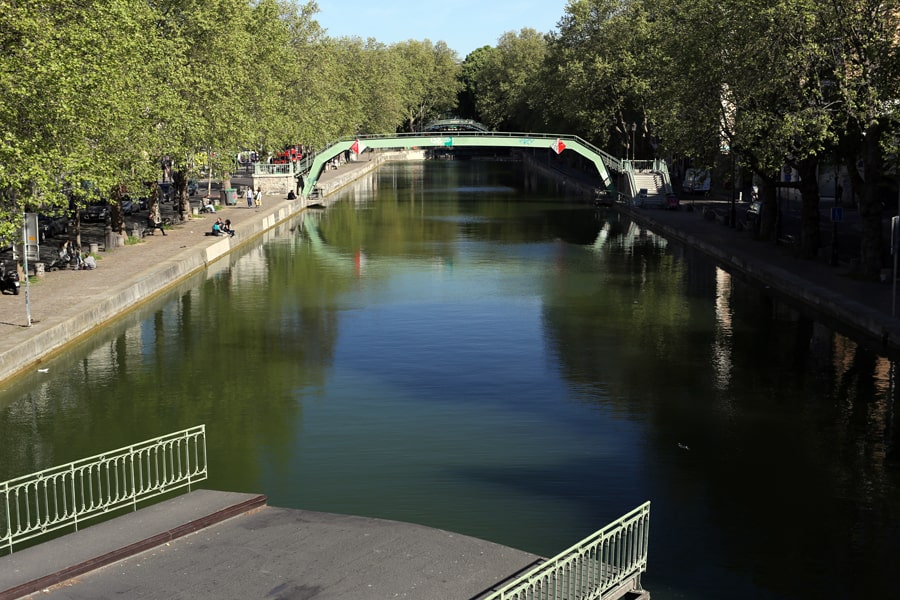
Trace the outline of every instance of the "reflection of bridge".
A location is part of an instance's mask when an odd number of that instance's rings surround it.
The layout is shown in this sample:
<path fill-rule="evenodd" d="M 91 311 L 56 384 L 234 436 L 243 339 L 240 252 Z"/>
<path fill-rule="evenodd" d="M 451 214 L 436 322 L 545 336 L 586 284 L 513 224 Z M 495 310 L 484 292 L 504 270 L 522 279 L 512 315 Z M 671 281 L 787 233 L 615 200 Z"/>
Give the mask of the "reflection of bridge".
<path fill-rule="evenodd" d="M 594 164 L 603 183 L 603 187 L 608 190 L 615 189 L 609 172 L 626 173 L 626 162 L 614 157 L 576 136 L 527 133 L 509 133 L 472 130 L 468 131 L 440 131 L 403 134 L 360 136 L 356 138 L 347 138 L 337 141 L 316 154 L 311 160 L 302 165 L 300 173 L 303 178 L 302 196 L 307 197 L 312 193 L 321 174 L 327 163 L 342 153 L 349 151 L 360 153 L 366 148 L 379 149 L 395 149 L 472 147 L 495 148 L 502 147 L 526 150 L 545 149 L 560 153 L 566 150 L 574 151 Z"/>

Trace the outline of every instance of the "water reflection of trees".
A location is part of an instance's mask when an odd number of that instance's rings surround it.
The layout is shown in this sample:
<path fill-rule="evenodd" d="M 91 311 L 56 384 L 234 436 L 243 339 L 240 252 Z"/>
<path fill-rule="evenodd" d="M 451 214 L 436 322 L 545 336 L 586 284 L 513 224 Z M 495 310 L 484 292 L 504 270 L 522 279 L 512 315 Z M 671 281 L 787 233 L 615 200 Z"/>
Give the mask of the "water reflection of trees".
<path fill-rule="evenodd" d="M 593 255 L 584 270 L 554 272 L 545 285 L 545 333 L 559 359 L 564 376 L 580 388 L 592 390 L 584 401 L 608 403 L 620 414 L 632 415 L 648 425 L 652 456 L 673 458 L 659 465 L 649 464 L 648 488 L 667 487 L 664 497 L 679 498 L 677 521 L 727 523 L 726 535 L 712 536 L 705 531 L 656 530 L 663 546 L 680 546 L 677 536 L 698 536 L 710 559 L 735 564 L 749 557 L 753 576 L 778 594 L 805 598 L 811 593 L 808 580 L 796 580 L 785 566 L 798 556 L 822 577 L 812 589 L 813 596 L 827 590 L 836 597 L 861 597 L 900 585 L 900 576 L 888 566 L 900 549 L 895 526 L 900 510 L 894 415 L 894 365 L 751 286 L 732 278 L 692 252 L 655 243 L 652 237 L 627 237 L 620 227 L 599 256 Z M 722 379 L 722 361 L 728 361 L 728 378 Z"/>

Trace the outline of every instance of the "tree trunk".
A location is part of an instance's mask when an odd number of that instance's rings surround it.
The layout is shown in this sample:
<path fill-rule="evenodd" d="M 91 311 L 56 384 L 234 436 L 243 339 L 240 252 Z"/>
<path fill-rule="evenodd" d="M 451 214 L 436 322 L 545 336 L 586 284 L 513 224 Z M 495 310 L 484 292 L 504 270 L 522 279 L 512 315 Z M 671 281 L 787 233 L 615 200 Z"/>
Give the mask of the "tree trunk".
<path fill-rule="evenodd" d="M 861 238 L 860 238 L 859 261 L 860 275 L 870 279 L 877 279 L 880 275 L 883 246 L 881 227 L 883 215 L 883 208 L 878 195 L 878 178 L 881 172 L 882 160 L 880 142 L 885 127 L 882 123 L 875 121 L 867 129 L 863 135 L 859 136 L 859 146 L 855 148 L 858 158 L 862 161 L 863 173 L 860 172 L 856 158 L 852 156 L 847 159 L 848 173 L 859 209 Z"/>
<path fill-rule="evenodd" d="M 174 172 L 173 179 L 175 191 L 175 198 L 174 202 L 179 216 L 180 221 L 191 220 L 190 201 L 187 192 L 187 174 L 183 169 L 179 169 Z"/>
<path fill-rule="evenodd" d="M 871 141 L 867 135 L 862 148 L 862 155 L 863 163 L 866 174 L 866 181 L 861 190 L 859 198 L 859 212 L 861 231 L 859 246 L 859 264 L 860 274 L 868 279 L 877 279 L 881 273 L 881 255 L 882 251 L 881 226 L 883 208 L 878 193 L 877 179 L 879 175 L 881 164 L 881 149 L 878 142 L 877 136 L 872 136 Z"/>
<path fill-rule="evenodd" d="M 812 259 L 817 257 L 821 240 L 820 225 L 818 178 L 818 157 L 810 156 L 795 164 L 800 178 L 799 187 L 802 201 L 801 212 L 801 232 L 799 249 L 800 257 L 808 259 Z"/>
<path fill-rule="evenodd" d="M 124 231 L 124 215 L 121 200 L 123 196 L 123 190 L 122 186 L 115 186 L 112 191 L 111 195 L 110 210 L 110 219 L 105 242 L 107 250 L 111 250 L 124 245 L 125 238 Z"/>
<path fill-rule="evenodd" d="M 776 235 L 776 222 L 778 210 L 776 182 L 773 177 L 756 174 L 761 178 L 760 195 L 760 199 L 762 203 L 762 208 L 759 220 L 757 235 L 760 239 L 771 241 L 775 239 Z"/>
<path fill-rule="evenodd" d="M 118 234 L 122 234 L 124 229 L 124 215 L 121 203 L 121 200 L 123 195 L 121 186 L 115 186 L 112 191 L 111 195 L 110 212 L 110 226 L 112 231 Z"/>
<path fill-rule="evenodd" d="M 149 209 L 148 217 L 148 221 L 154 223 L 161 222 L 161 213 L 159 201 L 159 189 L 158 182 L 154 181 L 151 186 L 149 200 L 148 211 Z"/>

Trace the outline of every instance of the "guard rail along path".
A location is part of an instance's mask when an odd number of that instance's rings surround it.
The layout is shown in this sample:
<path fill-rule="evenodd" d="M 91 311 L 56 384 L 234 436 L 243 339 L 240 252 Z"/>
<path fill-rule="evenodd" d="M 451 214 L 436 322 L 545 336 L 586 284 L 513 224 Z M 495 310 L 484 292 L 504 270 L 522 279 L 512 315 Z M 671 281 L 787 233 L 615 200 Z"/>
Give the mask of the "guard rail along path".
<path fill-rule="evenodd" d="M 0 483 L 0 554 L 12 553 L 14 545 L 69 527 L 78 530 L 79 523 L 128 505 L 136 511 L 138 502 L 186 487 L 190 492 L 190 486 L 207 478 L 207 466 L 205 424 L 195 427 Z"/>
<path fill-rule="evenodd" d="M 642 592 L 640 577 L 647 567 L 650 506 L 649 500 L 624 516 L 540 565 L 479 600 L 597 600 L 619 598 L 630 592 Z"/>

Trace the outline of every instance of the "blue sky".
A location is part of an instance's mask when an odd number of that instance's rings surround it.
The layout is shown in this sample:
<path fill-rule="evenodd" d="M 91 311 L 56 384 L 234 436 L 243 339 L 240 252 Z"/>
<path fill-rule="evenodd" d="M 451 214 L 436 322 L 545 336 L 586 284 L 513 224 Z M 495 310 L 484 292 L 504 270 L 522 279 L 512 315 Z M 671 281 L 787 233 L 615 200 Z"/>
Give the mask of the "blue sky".
<path fill-rule="evenodd" d="M 317 0 L 320 11 L 315 17 L 331 37 L 356 36 L 366 39 L 370 37 L 387 44 L 413 39 L 418 40 L 445 41 L 462 59 L 473 50 L 484 45 L 494 46 L 502 33 L 529 27 L 543 33 L 553 31 L 563 14 L 568 0 Z"/>

